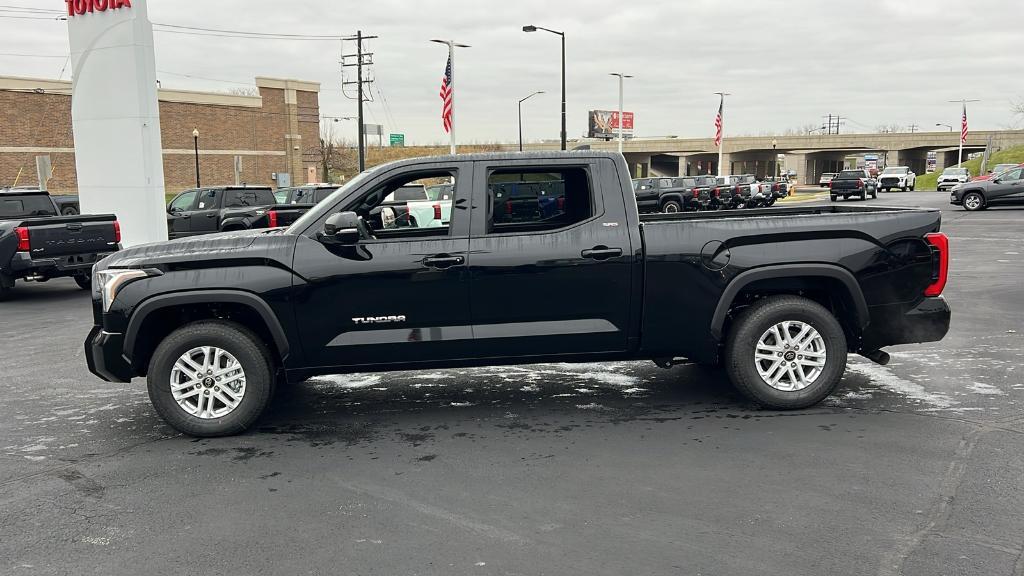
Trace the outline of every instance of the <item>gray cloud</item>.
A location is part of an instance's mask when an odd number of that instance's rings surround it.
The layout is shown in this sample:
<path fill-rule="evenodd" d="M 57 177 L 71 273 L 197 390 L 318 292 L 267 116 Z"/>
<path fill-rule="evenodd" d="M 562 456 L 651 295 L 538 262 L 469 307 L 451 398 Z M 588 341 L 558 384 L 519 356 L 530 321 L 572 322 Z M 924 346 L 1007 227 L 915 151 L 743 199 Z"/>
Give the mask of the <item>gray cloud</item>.
<path fill-rule="evenodd" d="M 559 38 L 547 33 L 525 34 L 520 26 L 534 24 L 567 31 L 569 137 L 586 130 L 586 109 L 616 107 L 618 85 L 607 73 L 619 70 L 637 76 L 626 84 L 626 108 L 635 111 L 638 135 L 710 136 L 717 101 L 712 92 L 723 89 L 734 94 L 727 102 L 726 134 L 758 134 L 819 122 L 829 112 L 849 118 L 846 130 L 863 132 L 881 124 L 916 124 L 929 131 L 938 122 L 957 125 L 960 110 L 945 101 L 961 97 L 983 99 L 969 110 L 973 129 L 1001 128 L 1013 123 L 1009 102 L 1024 97 L 1024 82 L 1017 63 L 1024 39 L 1019 27 L 1024 5 L 1014 0 L 979 0 L 968 5 L 950 0 L 867 0 L 855 1 L 797 0 L 555 1 L 379 1 L 150 0 L 153 21 L 203 27 L 290 33 L 351 34 L 358 28 L 381 37 L 373 42 L 376 79 L 394 117 L 393 124 L 379 102 L 370 105 L 370 120 L 385 123 L 388 131 L 403 131 L 414 144 L 446 141 L 440 123 L 438 90 L 446 56 L 444 47 L 427 42 L 431 37 L 452 38 L 473 46 L 457 53 L 457 126 L 461 142 L 513 141 L 516 134 L 516 100 L 538 89 L 547 91 L 524 105 L 525 132 L 530 139 L 556 139 L 559 119 Z M 338 43 L 252 40 L 157 33 L 156 40 L 158 75 L 166 87 L 226 90 L 239 84 L 182 77 L 188 75 L 247 83 L 256 75 L 282 76 L 322 82 L 321 112 L 334 116 L 353 115 L 355 106 L 339 93 Z M 6 46 L 21 53 L 58 54 L 67 52 L 66 29 L 61 23 L 0 19 Z M 3 74 L 56 77 L 63 60 L 0 56 Z M 38 1 L 8 0 L 19 5 L 39 7 Z M 354 135 L 354 124 L 347 123 L 340 130 Z"/>

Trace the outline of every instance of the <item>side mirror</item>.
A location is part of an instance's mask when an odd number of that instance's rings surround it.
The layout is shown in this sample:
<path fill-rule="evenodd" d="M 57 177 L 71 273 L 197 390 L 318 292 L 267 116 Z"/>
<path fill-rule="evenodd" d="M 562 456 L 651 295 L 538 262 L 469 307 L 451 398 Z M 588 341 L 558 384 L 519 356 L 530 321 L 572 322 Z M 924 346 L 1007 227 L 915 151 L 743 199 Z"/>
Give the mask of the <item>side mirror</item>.
<path fill-rule="evenodd" d="M 342 245 L 354 245 L 358 243 L 361 237 L 359 229 L 359 216 L 354 212 L 341 212 L 330 215 L 324 224 L 322 233 L 323 237 L 334 243 Z"/>
<path fill-rule="evenodd" d="M 172 214 L 176 214 L 181 212 L 183 210 L 179 207 L 174 207 L 168 206 L 167 211 L 167 213 Z"/>
<path fill-rule="evenodd" d="M 995 184 L 999 184 L 1001 181 L 1001 179 L 999 178 L 993 178 L 991 181 Z"/>

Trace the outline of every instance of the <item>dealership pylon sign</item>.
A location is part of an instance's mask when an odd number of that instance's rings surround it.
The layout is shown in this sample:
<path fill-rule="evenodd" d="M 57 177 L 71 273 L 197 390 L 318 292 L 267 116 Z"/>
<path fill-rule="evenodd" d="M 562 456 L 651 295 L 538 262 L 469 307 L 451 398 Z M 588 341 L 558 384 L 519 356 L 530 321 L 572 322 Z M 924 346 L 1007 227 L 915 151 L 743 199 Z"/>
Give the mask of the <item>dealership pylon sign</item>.
<path fill-rule="evenodd" d="M 69 12 L 68 29 L 73 68 L 72 111 L 76 166 L 81 207 L 84 213 L 115 213 L 122 225 L 122 242 L 127 246 L 167 239 L 162 148 L 152 31 L 145 0 L 66 0 Z"/>
<path fill-rule="evenodd" d="M 106 11 L 132 7 L 131 0 L 65 0 L 67 7 L 69 17 L 89 13 Z"/>

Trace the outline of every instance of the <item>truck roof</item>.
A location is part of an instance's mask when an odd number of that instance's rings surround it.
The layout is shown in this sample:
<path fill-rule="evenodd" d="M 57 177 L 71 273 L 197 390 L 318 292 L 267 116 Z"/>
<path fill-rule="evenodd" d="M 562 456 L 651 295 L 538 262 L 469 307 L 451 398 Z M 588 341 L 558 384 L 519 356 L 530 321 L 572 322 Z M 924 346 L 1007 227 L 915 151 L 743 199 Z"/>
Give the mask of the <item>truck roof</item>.
<path fill-rule="evenodd" d="M 375 170 L 385 166 L 390 167 L 399 167 L 405 165 L 413 165 L 428 162 L 449 162 L 468 161 L 535 160 L 539 162 L 570 158 L 605 158 L 614 160 L 619 155 L 617 152 L 584 150 L 565 151 L 554 150 L 550 151 L 522 152 L 495 152 L 449 155 L 426 156 L 397 160 L 371 168 L 370 170 Z"/>
<path fill-rule="evenodd" d="M 48 191 L 44 191 L 37 188 L 19 188 L 0 188 L 0 194 L 21 195 L 31 194 L 40 195 L 49 195 Z"/>

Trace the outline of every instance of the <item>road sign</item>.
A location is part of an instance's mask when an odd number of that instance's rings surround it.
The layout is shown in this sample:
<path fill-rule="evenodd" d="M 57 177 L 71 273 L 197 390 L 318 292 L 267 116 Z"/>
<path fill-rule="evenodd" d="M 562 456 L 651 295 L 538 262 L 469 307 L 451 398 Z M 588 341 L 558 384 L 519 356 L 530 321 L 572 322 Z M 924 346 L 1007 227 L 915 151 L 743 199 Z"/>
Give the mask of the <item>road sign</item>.
<path fill-rule="evenodd" d="M 405 139 L 404 134 L 398 133 L 391 133 L 389 136 L 389 145 L 392 147 L 404 147 Z"/>

